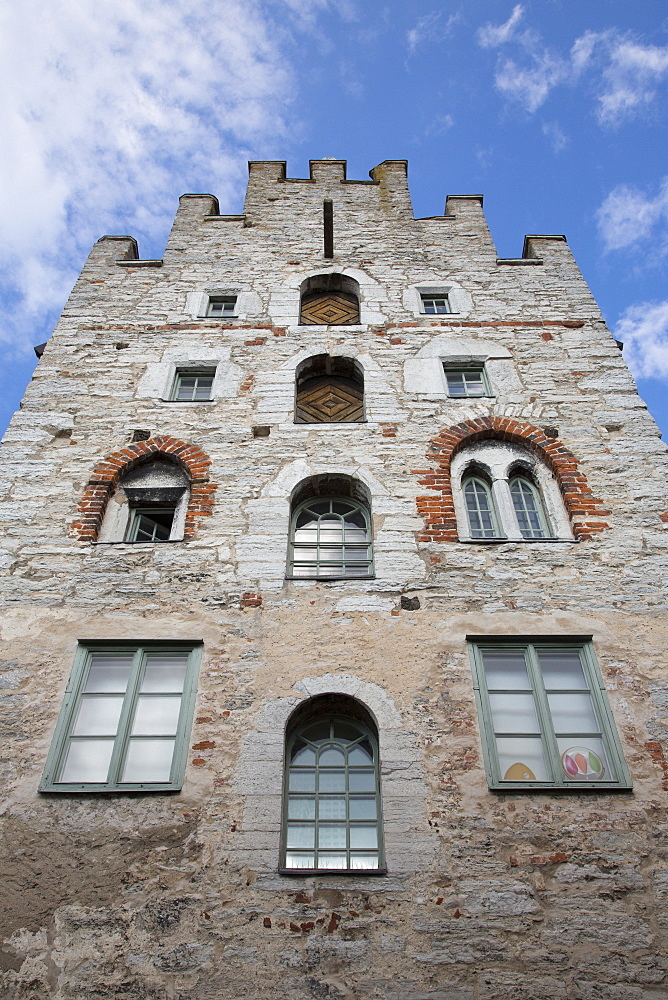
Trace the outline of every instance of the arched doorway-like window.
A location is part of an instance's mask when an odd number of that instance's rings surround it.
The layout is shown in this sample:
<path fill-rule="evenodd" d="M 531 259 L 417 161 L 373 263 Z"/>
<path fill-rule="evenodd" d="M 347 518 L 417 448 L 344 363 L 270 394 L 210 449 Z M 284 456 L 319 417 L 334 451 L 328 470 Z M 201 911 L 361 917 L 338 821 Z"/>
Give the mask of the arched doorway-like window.
<path fill-rule="evenodd" d="M 351 325 L 360 323 L 359 296 L 359 285 L 356 280 L 345 275 L 330 273 L 310 277 L 302 284 L 300 303 L 300 325 Z"/>
<path fill-rule="evenodd" d="M 541 495 L 535 484 L 525 475 L 514 475 L 509 482 L 510 492 L 519 528 L 524 539 L 538 539 L 550 537 L 550 533 Z"/>
<path fill-rule="evenodd" d="M 185 470 L 170 459 L 161 456 L 140 463 L 122 476 L 108 502 L 100 532 L 100 541 L 122 541 L 134 543 L 152 543 L 177 540 L 183 537 L 185 516 L 188 503 L 190 482 Z"/>
<path fill-rule="evenodd" d="M 479 476 L 470 475 L 463 480 L 462 487 L 466 508 L 471 538 L 478 539 L 499 537 L 498 523 L 490 485 Z"/>
<path fill-rule="evenodd" d="M 296 712 L 286 734 L 286 758 L 284 798 L 283 839 L 280 866 L 287 871 L 338 872 L 379 871 L 383 867 L 378 749 L 377 730 L 368 713 L 353 698 L 337 695 L 323 695 L 308 702 Z"/>
<path fill-rule="evenodd" d="M 362 367 L 351 358 L 323 354 L 306 359 L 297 369 L 296 380 L 295 422 L 302 423 L 333 422 L 358 422 L 364 420 L 364 380 Z"/>

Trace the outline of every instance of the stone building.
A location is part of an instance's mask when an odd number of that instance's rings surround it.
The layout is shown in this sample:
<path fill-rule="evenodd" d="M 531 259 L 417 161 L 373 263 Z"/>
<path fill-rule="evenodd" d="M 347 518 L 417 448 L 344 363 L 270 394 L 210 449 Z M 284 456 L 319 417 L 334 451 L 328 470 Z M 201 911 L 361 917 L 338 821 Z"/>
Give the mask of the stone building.
<path fill-rule="evenodd" d="M 93 248 L 4 441 L 2 487 L 4 775 L 3 996 L 13 1000 L 257 1000 L 658 1000 L 666 997 L 668 724 L 664 618 L 668 538 L 665 447 L 562 235 L 526 236 L 521 258 L 499 260 L 477 195 L 447 197 L 443 216 L 413 218 L 404 160 L 383 162 L 363 181 L 347 179 L 345 160 L 313 160 L 309 179 L 287 178 L 284 162 L 252 162 L 243 215 L 222 217 L 213 195 L 184 195 L 162 260 L 142 260 L 131 236 L 104 236 Z"/>

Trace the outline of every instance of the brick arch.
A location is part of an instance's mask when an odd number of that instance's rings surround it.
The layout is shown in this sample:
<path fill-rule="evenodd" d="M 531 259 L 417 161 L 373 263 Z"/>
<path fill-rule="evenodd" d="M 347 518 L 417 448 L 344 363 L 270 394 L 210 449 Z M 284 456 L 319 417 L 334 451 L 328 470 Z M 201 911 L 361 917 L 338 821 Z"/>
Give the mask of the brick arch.
<path fill-rule="evenodd" d="M 169 436 L 156 436 L 144 441 L 133 443 L 111 454 L 95 467 L 78 506 L 78 518 L 70 528 L 70 536 L 83 541 L 94 541 L 97 537 L 107 504 L 121 477 L 132 469 L 152 458 L 163 456 L 172 459 L 185 470 L 190 480 L 190 495 L 185 521 L 184 540 L 194 538 L 198 517 L 212 514 L 214 494 L 218 484 L 209 482 L 210 458 L 197 446 Z"/>
<path fill-rule="evenodd" d="M 413 470 L 415 474 L 421 476 L 419 483 L 437 493 L 416 498 L 418 513 L 425 518 L 425 530 L 418 536 L 421 541 L 458 541 L 458 535 L 450 472 L 452 459 L 463 448 L 483 440 L 498 440 L 520 445 L 537 455 L 552 471 L 558 484 L 577 539 L 587 539 L 610 526 L 600 518 L 610 513 L 602 508 L 602 501 L 594 497 L 583 473 L 579 472 L 576 458 L 558 439 L 549 437 L 539 428 L 510 418 L 491 416 L 466 421 L 441 431 L 432 441 L 428 458 L 437 460 L 437 469 Z"/>

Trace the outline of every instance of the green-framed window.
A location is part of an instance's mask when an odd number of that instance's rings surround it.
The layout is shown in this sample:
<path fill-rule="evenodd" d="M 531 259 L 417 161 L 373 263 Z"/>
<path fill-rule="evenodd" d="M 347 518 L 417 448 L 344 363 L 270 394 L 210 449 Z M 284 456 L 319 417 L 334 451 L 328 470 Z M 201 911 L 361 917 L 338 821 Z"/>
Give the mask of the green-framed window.
<path fill-rule="evenodd" d="M 454 365 L 444 362 L 443 366 L 449 396 L 455 398 L 471 398 L 488 397 L 492 395 L 484 365 L 470 366 L 462 366 Z"/>
<path fill-rule="evenodd" d="M 206 315 L 209 317 L 235 317 L 237 314 L 237 296 L 228 295 L 230 296 L 210 296 L 208 302 Z"/>
<path fill-rule="evenodd" d="M 551 532 L 549 528 L 542 498 L 538 489 L 526 476 L 516 475 L 509 480 L 509 488 L 520 532 L 525 539 L 538 539 L 551 537 Z"/>
<path fill-rule="evenodd" d="M 462 483 L 462 490 L 465 502 L 470 534 L 472 539 L 498 539 L 503 537 L 500 529 L 490 484 L 477 476 L 467 476 Z"/>
<path fill-rule="evenodd" d="M 447 293 L 437 294 L 439 293 L 421 293 L 420 297 L 421 303 L 421 312 L 428 315 L 441 314 L 448 314 L 452 312 L 451 305 Z"/>
<path fill-rule="evenodd" d="M 171 394 L 171 400 L 179 402 L 197 402 L 210 401 L 212 397 L 212 388 L 215 376 L 215 369 L 209 368 L 195 371 L 190 369 L 177 370 Z"/>
<path fill-rule="evenodd" d="M 629 789 L 631 784 L 607 698 L 603 681 L 590 640 L 582 638 L 540 638 L 532 639 L 469 637 L 483 748 L 490 789 Z"/>
<path fill-rule="evenodd" d="M 377 739 L 372 731 L 356 719 L 338 715 L 317 717 L 293 731 L 287 740 L 281 868 L 286 871 L 311 872 L 376 872 L 383 870 L 382 830 Z"/>
<path fill-rule="evenodd" d="M 298 504 L 292 514 L 289 565 L 289 576 L 296 578 L 367 578 L 373 576 L 373 561 L 370 518 L 368 510 L 361 504 L 346 498 L 330 498 L 316 497 Z"/>
<path fill-rule="evenodd" d="M 82 643 L 78 649 L 41 785 L 40 791 L 63 792 L 157 791 L 180 789 L 183 780 L 202 644 L 178 641 L 169 643 L 152 642 L 139 645 L 127 642 L 111 643 L 94 642 Z"/>

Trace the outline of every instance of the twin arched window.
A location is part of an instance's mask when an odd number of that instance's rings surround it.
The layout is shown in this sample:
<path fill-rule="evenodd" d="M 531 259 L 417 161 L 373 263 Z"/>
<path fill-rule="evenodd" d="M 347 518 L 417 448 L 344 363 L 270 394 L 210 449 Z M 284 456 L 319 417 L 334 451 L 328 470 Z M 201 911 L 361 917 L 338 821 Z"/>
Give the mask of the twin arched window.
<path fill-rule="evenodd" d="M 381 868 L 382 850 L 378 747 L 377 733 L 372 721 L 354 699 L 333 695 L 325 695 L 311 700 L 297 716 L 287 733 L 281 866 L 285 870 L 338 871 L 377 870 Z"/>
<path fill-rule="evenodd" d="M 455 503 L 462 539 L 475 541 L 496 540 L 537 541 L 572 537 L 558 487 L 548 468 L 534 455 L 520 446 L 499 441 L 486 441 L 475 444 L 456 455 L 451 466 L 455 488 Z M 459 480 L 459 492 L 455 487 Z"/>

